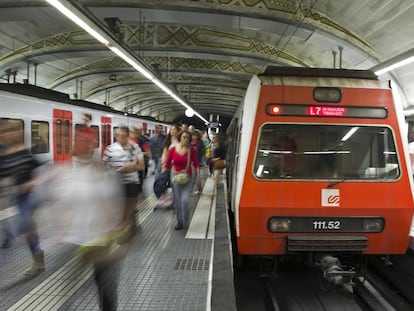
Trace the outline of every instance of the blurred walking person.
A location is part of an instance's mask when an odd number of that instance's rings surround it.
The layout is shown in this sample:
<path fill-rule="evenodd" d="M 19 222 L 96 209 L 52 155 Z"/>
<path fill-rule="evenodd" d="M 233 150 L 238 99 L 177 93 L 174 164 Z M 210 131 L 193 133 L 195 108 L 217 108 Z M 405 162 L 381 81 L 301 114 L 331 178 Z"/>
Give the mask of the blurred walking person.
<path fill-rule="evenodd" d="M 32 266 L 24 272 L 24 276 L 31 277 L 46 269 L 45 268 L 44 253 L 40 246 L 39 237 L 33 215 L 38 204 L 34 198 L 32 191 L 36 183 L 34 179 L 35 169 L 40 165 L 27 148 L 25 148 L 23 136 L 23 128 L 18 124 L 5 119 L 0 119 L 0 140 L 4 146 L 0 152 L 0 179 L 4 180 L 9 179 L 8 193 L 15 198 L 19 213 L 18 218 L 19 222 L 18 233 L 24 233 L 33 258 Z"/>
<path fill-rule="evenodd" d="M 90 123 L 92 120 L 92 115 L 88 113 L 85 113 L 82 118 L 83 123 L 79 125 L 76 125 L 75 133 L 74 150 L 73 154 L 75 162 L 76 163 L 83 160 L 89 160 L 93 156 L 95 147 L 98 145 L 97 138 L 97 134 L 90 125 Z"/>
<path fill-rule="evenodd" d="M 78 246 L 76 252 L 82 264 L 91 264 L 94 272 L 94 280 L 97 285 L 100 309 L 104 311 L 117 311 L 118 297 L 117 289 L 119 281 L 120 269 L 119 262 L 126 254 L 128 244 L 119 245 L 118 241 L 126 231 L 123 226 L 124 208 L 122 204 L 122 187 L 116 175 L 108 174 L 101 162 L 91 158 L 78 162 L 77 166 L 62 165 L 56 169 L 57 173 L 50 187 L 52 191 L 49 214 L 57 231 L 55 235 L 61 237 L 61 241 L 67 243 Z"/>

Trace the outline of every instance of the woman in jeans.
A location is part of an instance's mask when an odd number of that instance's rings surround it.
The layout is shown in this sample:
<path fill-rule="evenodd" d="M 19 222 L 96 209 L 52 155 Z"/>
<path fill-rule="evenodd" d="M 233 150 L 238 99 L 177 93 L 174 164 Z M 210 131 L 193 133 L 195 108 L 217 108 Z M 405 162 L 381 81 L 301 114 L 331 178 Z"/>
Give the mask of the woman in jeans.
<path fill-rule="evenodd" d="M 191 175 L 192 177 L 192 164 L 196 171 L 196 181 L 198 185 L 201 185 L 200 172 L 199 164 L 195 150 L 190 146 L 191 134 L 187 131 L 182 131 L 178 137 L 178 143 L 173 147 L 169 149 L 166 159 L 162 169 L 163 171 L 167 170 L 172 163 L 172 177 L 173 177 L 175 173 L 185 170 L 188 177 L 188 182 L 184 184 L 179 184 L 172 178 L 172 185 L 174 196 L 174 205 L 176 210 L 177 224 L 174 230 L 181 230 L 187 223 L 189 216 L 189 203 L 192 186 Z M 190 153 L 190 157 L 188 157 L 188 153 Z"/>

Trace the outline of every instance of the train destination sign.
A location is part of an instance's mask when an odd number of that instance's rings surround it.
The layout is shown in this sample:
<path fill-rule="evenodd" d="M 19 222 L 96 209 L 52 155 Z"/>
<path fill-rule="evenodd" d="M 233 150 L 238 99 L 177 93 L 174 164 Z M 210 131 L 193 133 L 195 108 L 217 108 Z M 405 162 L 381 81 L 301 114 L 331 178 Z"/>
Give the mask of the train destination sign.
<path fill-rule="evenodd" d="M 318 105 L 298 104 L 294 103 L 290 104 L 282 103 L 284 104 L 277 104 L 269 103 L 266 107 L 266 114 L 273 116 L 293 116 L 316 117 L 353 118 L 383 119 L 387 118 L 388 112 L 385 107 L 368 107 L 358 106 Z"/>
<path fill-rule="evenodd" d="M 308 107 L 308 115 L 313 116 L 320 116 L 339 117 L 343 117 L 345 116 L 346 108 L 344 107 L 340 107 L 320 106 L 312 106 Z"/>

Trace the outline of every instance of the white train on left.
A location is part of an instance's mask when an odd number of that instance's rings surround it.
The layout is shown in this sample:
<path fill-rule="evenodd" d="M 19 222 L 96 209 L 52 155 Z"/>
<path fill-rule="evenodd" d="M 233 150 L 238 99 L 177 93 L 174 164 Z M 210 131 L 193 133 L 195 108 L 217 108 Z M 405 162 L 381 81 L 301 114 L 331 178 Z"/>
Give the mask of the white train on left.
<path fill-rule="evenodd" d="M 114 110 L 109 107 L 80 100 L 72 100 L 65 94 L 27 85 L 0 84 L 0 117 L 7 119 L 23 129 L 23 141 L 42 162 L 70 162 L 72 159 L 73 143 L 76 127 L 82 125 L 82 118 L 85 113 L 92 115 L 91 127 L 96 131 L 95 157 L 100 157 L 106 146 L 114 142 L 114 130 L 119 126 L 141 127 L 144 134 L 153 135 L 156 125 L 162 125 L 165 132 L 167 132 L 169 124 L 156 121 L 152 118 L 140 117 Z"/>

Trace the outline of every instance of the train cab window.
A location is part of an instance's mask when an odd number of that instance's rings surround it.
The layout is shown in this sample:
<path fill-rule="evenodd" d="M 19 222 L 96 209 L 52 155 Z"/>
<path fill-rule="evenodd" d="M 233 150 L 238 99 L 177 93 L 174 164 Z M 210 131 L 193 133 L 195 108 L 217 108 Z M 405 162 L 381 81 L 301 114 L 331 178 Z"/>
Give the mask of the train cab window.
<path fill-rule="evenodd" d="M 44 121 L 32 121 L 31 124 L 31 151 L 33 154 L 48 153 L 49 153 L 49 123 Z"/>
<path fill-rule="evenodd" d="M 368 180 L 396 180 L 400 174 L 400 168 L 398 162 L 398 157 L 392 132 L 390 128 L 381 126 L 341 125 L 315 125 L 279 124 L 266 124 L 261 129 L 257 147 L 254 169 L 255 176 L 260 179 L 313 179 Z"/>

